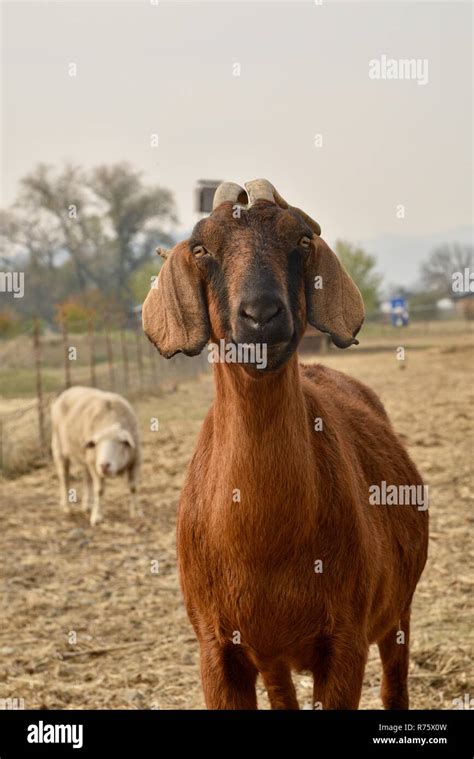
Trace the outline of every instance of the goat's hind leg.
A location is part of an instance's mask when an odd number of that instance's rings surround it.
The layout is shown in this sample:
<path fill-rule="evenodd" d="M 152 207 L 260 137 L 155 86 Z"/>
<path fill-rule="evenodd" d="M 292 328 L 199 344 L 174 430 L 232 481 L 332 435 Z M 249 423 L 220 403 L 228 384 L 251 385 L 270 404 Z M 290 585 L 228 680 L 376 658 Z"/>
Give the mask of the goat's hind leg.
<path fill-rule="evenodd" d="M 256 687 L 257 669 L 250 661 L 240 646 L 232 643 L 221 644 L 214 640 L 208 641 L 201 640 L 201 677 L 207 709 L 236 710 L 257 710 Z"/>
<path fill-rule="evenodd" d="M 265 687 L 267 691 L 270 704 L 272 710 L 298 710 L 299 706 L 293 681 L 292 681 L 290 668 L 282 662 L 279 662 L 268 669 L 262 669 L 261 672 Z"/>
<path fill-rule="evenodd" d="M 350 633 L 336 640 L 329 638 L 321 638 L 316 643 L 312 670 L 314 679 L 313 700 L 313 708 L 321 708 L 325 710 L 358 710 L 362 688 L 365 669 L 368 653 L 368 642 L 358 641 Z"/>
<path fill-rule="evenodd" d="M 401 616 L 399 626 L 393 627 L 378 643 L 383 669 L 383 674 L 381 692 L 382 701 L 385 709 L 394 710 L 404 710 L 409 708 L 409 701 L 407 681 L 408 676 L 409 650 L 410 609 Z"/>

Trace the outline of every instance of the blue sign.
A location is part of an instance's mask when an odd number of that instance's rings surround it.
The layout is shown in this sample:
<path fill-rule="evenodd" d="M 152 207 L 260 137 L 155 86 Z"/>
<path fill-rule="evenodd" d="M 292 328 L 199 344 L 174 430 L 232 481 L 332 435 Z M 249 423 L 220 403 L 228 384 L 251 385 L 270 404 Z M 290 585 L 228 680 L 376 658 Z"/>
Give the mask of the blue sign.
<path fill-rule="evenodd" d="M 391 320 L 392 326 L 401 327 L 408 326 L 409 320 L 408 304 L 405 298 L 399 297 L 390 300 L 391 314 Z"/>

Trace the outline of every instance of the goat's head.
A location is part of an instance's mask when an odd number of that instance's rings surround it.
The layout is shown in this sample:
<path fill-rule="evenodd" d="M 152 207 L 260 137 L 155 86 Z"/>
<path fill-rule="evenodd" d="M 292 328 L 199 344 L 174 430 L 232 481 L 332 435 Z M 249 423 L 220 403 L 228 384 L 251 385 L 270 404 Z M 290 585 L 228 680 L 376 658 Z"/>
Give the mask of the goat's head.
<path fill-rule="evenodd" d="M 169 254 L 143 306 L 143 323 L 146 334 L 164 356 L 169 357 L 180 351 L 188 355 L 199 354 L 209 340 L 237 344 L 265 344 L 267 352 L 267 371 L 279 368 L 295 351 L 308 322 L 330 335 L 337 347 L 345 348 L 354 343 L 364 317 L 363 302 L 359 291 L 334 254 L 320 236 L 320 226 L 303 212 L 288 205 L 267 180 L 256 180 L 246 184 L 246 190 L 232 183 L 225 183 L 216 190 L 212 214 L 196 225 L 189 240 L 177 244 Z"/>

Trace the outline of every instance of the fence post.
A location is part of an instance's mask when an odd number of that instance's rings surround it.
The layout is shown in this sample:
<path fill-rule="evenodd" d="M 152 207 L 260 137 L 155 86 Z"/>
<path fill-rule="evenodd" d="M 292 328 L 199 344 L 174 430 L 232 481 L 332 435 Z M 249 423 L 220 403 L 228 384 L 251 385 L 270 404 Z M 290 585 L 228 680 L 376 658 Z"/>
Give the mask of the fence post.
<path fill-rule="evenodd" d="M 92 319 L 90 317 L 88 326 L 89 344 L 90 373 L 90 381 L 92 387 L 96 387 L 95 360 L 94 357 L 94 331 Z"/>
<path fill-rule="evenodd" d="M 142 337 L 142 333 L 139 326 L 137 326 L 135 332 L 136 345 L 137 359 L 138 372 L 139 382 L 139 387 L 140 393 L 143 389 L 143 369 L 142 348 L 141 343 Z"/>
<path fill-rule="evenodd" d="M 149 349 L 149 354 L 151 368 L 152 380 L 152 390 L 155 390 L 158 384 L 157 358 L 156 354 L 156 350 L 152 343 L 148 341 Z"/>
<path fill-rule="evenodd" d="M 62 310 L 60 317 L 63 341 L 64 361 L 65 390 L 71 386 L 70 362 L 69 357 L 69 338 L 68 329 L 67 318 L 66 314 Z"/>
<path fill-rule="evenodd" d="M 115 392 L 115 377 L 113 361 L 113 356 L 112 345 L 110 337 L 110 333 L 107 328 L 105 333 L 106 343 L 106 348 L 108 365 L 109 373 L 109 378 L 111 389 Z"/>
<path fill-rule="evenodd" d="M 129 385 L 128 360 L 128 356 L 124 329 L 120 330 L 120 335 L 122 354 L 123 363 L 124 379 L 124 383 L 126 391 L 128 393 Z"/>
<path fill-rule="evenodd" d="M 46 440 L 44 416 L 43 397 L 41 366 L 41 354 L 39 322 L 37 318 L 34 319 L 33 334 L 33 345 L 35 364 L 36 384 L 36 388 L 38 415 L 39 444 L 42 452 L 44 452 L 46 448 Z"/>

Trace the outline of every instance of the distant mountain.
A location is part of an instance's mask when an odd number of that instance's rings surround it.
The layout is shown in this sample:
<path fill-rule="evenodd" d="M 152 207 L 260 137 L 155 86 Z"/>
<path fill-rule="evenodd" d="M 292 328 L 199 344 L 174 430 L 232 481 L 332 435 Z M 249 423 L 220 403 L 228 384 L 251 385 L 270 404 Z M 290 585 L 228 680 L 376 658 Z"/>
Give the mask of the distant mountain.
<path fill-rule="evenodd" d="M 474 235 L 474 226 L 463 226 L 434 235 L 414 236 L 391 235 L 357 241 L 366 251 L 374 255 L 377 260 L 377 269 L 383 277 L 382 287 L 385 291 L 392 285 L 402 285 L 410 289 L 419 284 L 421 264 L 426 260 L 433 249 L 442 244 L 455 242 L 466 245 L 473 245 Z"/>

